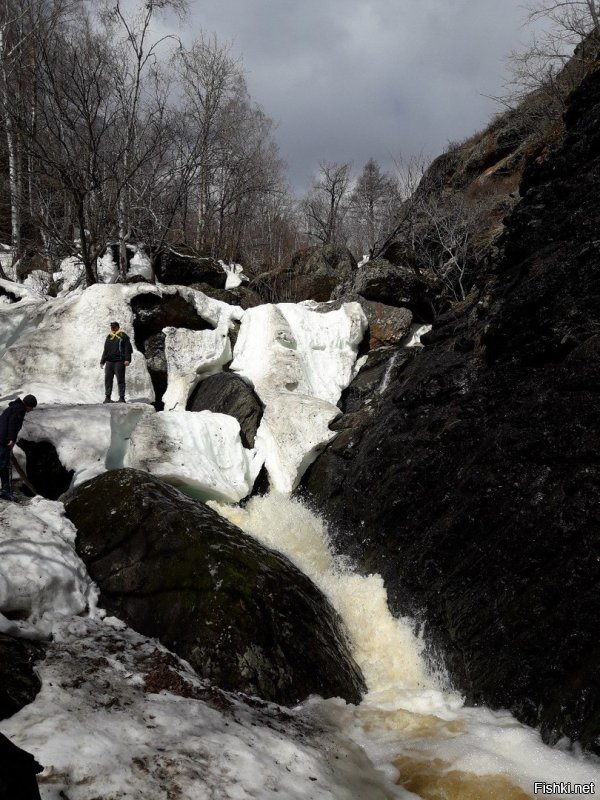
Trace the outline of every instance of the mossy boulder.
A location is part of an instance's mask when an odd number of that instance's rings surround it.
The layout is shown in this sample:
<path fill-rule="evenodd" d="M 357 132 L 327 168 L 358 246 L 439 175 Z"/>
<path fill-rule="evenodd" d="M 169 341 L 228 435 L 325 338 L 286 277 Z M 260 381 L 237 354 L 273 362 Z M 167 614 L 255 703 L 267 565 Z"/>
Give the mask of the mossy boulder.
<path fill-rule="evenodd" d="M 340 696 L 351 702 L 359 701 L 364 684 L 360 671 L 352 659 L 341 620 L 317 587 L 281 554 L 268 549 L 200 502 L 195 501 L 146 473 L 129 469 L 111 471 L 80 485 L 66 502 L 67 514 L 78 530 L 77 550 L 101 591 L 101 605 L 142 634 L 158 638 L 164 645 L 189 661 L 199 674 L 225 690 L 246 692 L 282 704 L 295 704 L 314 692 L 324 696 Z"/>

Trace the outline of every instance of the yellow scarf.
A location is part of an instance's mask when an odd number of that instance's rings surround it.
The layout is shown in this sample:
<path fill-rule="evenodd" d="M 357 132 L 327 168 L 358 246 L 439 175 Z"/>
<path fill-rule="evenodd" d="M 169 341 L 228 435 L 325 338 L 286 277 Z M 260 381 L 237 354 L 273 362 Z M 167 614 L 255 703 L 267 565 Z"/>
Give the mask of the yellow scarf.
<path fill-rule="evenodd" d="M 120 334 L 123 333 L 121 329 L 120 329 L 113 333 L 112 331 L 109 335 L 109 337 L 114 340 L 120 338 Z"/>

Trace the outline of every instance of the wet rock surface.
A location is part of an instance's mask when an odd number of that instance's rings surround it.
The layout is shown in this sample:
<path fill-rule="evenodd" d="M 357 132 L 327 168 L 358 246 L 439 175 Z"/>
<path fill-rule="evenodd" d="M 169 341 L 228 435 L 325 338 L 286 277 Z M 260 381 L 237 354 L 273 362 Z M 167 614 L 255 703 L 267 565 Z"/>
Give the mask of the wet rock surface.
<path fill-rule="evenodd" d="M 192 411 L 201 411 L 206 410 L 216 413 L 227 414 L 236 418 L 240 425 L 240 433 L 243 446 L 247 448 L 253 448 L 256 434 L 262 418 L 263 407 L 261 402 L 252 389 L 238 376 L 232 373 L 220 373 L 209 377 L 199 383 L 188 401 L 187 410 Z"/>
<path fill-rule="evenodd" d="M 358 701 L 364 685 L 361 674 L 350 655 L 340 619 L 318 588 L 284 557 L 264 547 L 203 504 L 196 502 L 156 479 L 135 470 L 115 470 L 79 486 L 67 501 L 67 514 L 78 529 L 77 550 L 101 591 L 100 604 L 145 635 L 154 637 L 191 663 L 198 673 L 223 689 L 250 693 L 283 704 L 294 704 L 312 693 Z"/>
<path fill-rule="evenodd" d="M 479 295 L 438 319 L 424 349 L 393 375 L 385 391 L 372 397 L 372 403 L 335 421 L 341 433 L 305 475 L 304 486 L 344 534 L 340 541 L 365 568 L 383 573 L 394 609 L 426 618 L 433 643 L 442 651 L 454 683 L 473 702 L 509 708 L 522 720 L 540 727 L 546 740 L 553 742 L 565 735 L 600 753 L 600 651 L 596 629 L 600 613 L 600 436 L 598 423 L 600 271 L 600 205 L 600 71 L 596 70 L 573 96 L 567 118 L 568 134 L 559 151 L 526 169 L 522 186 L 523 199 L 507 222 L 503 258 L 479 276 Z"/>

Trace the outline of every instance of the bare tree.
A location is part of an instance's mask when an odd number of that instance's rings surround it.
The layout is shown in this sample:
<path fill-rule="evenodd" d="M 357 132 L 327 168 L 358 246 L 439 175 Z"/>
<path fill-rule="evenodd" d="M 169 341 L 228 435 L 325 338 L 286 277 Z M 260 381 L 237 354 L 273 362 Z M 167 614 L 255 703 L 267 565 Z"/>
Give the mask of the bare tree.
<path fill-rule="evenodd" d="M 532 92 L 542 94 L 543 103 L 536 103 L 536 107 L 545 117 L 554 121 L 560 120 L 564 111 L 566 97 L 582 79 L 592 59 L 596 58 L 600 41 L 600 0 L 530 0 L 526 5 L 526 23 L 534 28 L 534 33 L 530 44 L 522 50 L 512 52 L 508 58 L 511 75 L 504 94 L 494 99 L 511 108 L 527 99 Z"/>
<path fill-rule="evenodd" d="M 65 21 L 71 11 L 81 5 L 81 0 L 3 0 L 0 6 L 0 101 L 8 154 L 11 221 L 11 240 L 14 259 L 19 259 L 21 252 L 22 212 L 25 204 L 32 213 L 33 192 L 31 182 L 31 162 L 25 166 L 20 127 L 18 117 L 28 114 L 30 127 L 36 124 L 36 86 L 37 64 L 34 42 L 41 37 L 51 35 L 58 25 Z M 27 173 L 28 203 L 24 203 L 24 169 Z"/>
<path fill-rule="evenodd" d="M 237 60 L 232 56 L 230 44 L 221 45 L 215 37 L 209 38 L 202 36 L 188 49 L 180 48 L 175 55 L 186 103 L 186 110 L 197 131 L 190 156 L 195 159 L 197 167 L 197 214 L 195 236 L 195 247 L 200 253 L 208 249 L 208 234 L 211 211 L 211 192 L 214 176 L 221 160 L 219 153 L 226 111 L 237 97 L 246 93 L 244 77 Z"/>
<path fill-rule="evenodd" d="M 119 220 L 119 260 L 121 273 L 124 278 L 127 270 L 126 246 L 131 233 L 130 206 L 131 182 L 142 166 L 150 160 L 160 138 L 158 130 L 161 126 L 165 105 L 165 98 L 160 96 L 160 78 L 157 66 L 159 48 L 165 41 L 176 38 L 170 35 L 151 40 L 151 25 L 156 12 L 172 9 L 184 13 L 186 6 L 185 0 L 143 0 L 133 12 L 125 9 L 121 0 L 104 0 L 99 16 L 111 38 L 118 38 L 118 57 L 114 59 L 114 88 L 119 108 L 122 158 L 114 163 L 121 173 L 116 177 L 119 188 L 118 212 Z M 149 80 L 153 90 L 147 98 Z"/>
<path fill-rule="evenodd" d="M 334 162 L 320 162 L 320 170 L 311 190 L 302 203 L 308 234 L 325 244 L 331 244 L 335 245 L 344 242 L 346 238 L 343 232 L 343 223 L 349 208 L 349 198 L 351 181 L 350 164 L 341 164 Z"/>

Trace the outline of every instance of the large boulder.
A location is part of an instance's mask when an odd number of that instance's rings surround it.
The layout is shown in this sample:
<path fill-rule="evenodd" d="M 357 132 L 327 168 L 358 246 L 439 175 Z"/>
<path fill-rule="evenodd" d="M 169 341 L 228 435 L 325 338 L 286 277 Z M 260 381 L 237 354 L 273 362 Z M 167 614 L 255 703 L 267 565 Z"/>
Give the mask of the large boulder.
<path fill-rule="evenodd" d="M 181 253 L 168 249 L 160 253 L 155 260 L 155 268 L 157 279 L 164 284 L 189 286 L 195 283 L 204 283 L 216 289 L 224 289 L 227 277 L 223 269 L 216 259 L 208 258 L 199 258 L 191 254 Z"/>
<path fill-rule="evenodd" d="M 506 224 L 505 257 L 482 276 L 490 296 L 438 320 L 424 350 L 412 358 L 365 410 L 335 421 L 342 434 L 315 462 L 304 480 L 311 495 L 345 533 L 343 544 L 366 569 L 382 572 L 394 609 L 426 618 L 430 637 L 442 649 L 453 682 L 473 702 L 512 710 L 522 720 L 539 727 L 551 743 L 563 736 L 578 740 L 587 748 L 600 752 L 600 652 L 597 641 L 600 528 L 600 442 L 598 438 L 598 393 L 600 370 L 597 317 L 600 300 L 598 230 L 600 226 L 600 70 L 594 71 L 575 94 L 566 119 L 569 129 L 564 145 L 542 164 L 533 163 L 524 173 L 522 201 Z"/>
<path fill-rule="evenodd" d="M 263 405 L 252 389 L 242 378 L 230 371 L 213 375 L 201 381 L 193 392 L 187 406 L 187 410 L 200 412 L 205 410 L 229 415 L 235 417 L 240 425 L 240 432 L 242 443 L 246 448 L 253 448 L 256 434 L 263 414 Z"/>
<path fill-rule="evenodd" d="M 393 264 L 382 258 L 377 258 L 366 263 L 349 276 L 347 280 L 336 288 L 332 295 L 333 299 L 354 295 L 358 295 L 368 301 L 386 306 L 403 307 L 411 310 L 420 321 L 430 322 L 432 313 L 429 301 L 432 291 L 431 284 L 410 268 Z"/>
<path fill-rule="evenodd" d="M 239 306 L 244 310 L 254 307 L 263 303 L 263 298 L 256 292 L 244 285 L 232 289 L 216 288 L 205 282 L 196 282 L 191 284 L 191 287 L 203 293 L 212 298 L 231 305 Z"/>
<path fill-rule="evenodd" d="M 356 269 L 356 261 L 350 251 L 345 247 L 332 245 L 320 245 L 302 249 L 295 254 L 287 265 L 281 269 L 261 275 L 251 282 L 250 287 L 261 294 L 269 302 L 298 302 L 309 300 L 324 302 L 329 300 L 338 284 L 347 282 Z"/>
<path fill-rule="evenodd" d="M 282 704 L 294 704 L 313 693 L 358 701 L 365 684 L 350 654 L 341 621 L 329 603 L 310 580 L 281 555 L 263 546 L 207 507 L 148 475 L 134 470 L 116 470 L 79 486 L 67 502 L 67 514 L 78 529 L 77 549 L 101 591 L 100 604 L 143 634 L 154 637 L 191 663 L 199 674 L 222 688 L 254 694 Z"/>

